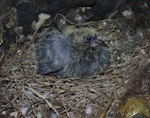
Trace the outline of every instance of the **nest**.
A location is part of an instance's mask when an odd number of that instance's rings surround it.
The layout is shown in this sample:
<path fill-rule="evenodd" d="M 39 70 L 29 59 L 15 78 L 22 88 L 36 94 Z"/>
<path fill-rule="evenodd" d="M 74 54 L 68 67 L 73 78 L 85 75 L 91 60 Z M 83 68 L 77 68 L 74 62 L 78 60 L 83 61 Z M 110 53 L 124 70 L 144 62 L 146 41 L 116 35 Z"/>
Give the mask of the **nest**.
<path fill-rule="evenodd" d="M 57 118 L 55 117 L 64 118 L 68 117 L 71 118 L 89 118 L 93 117 L 94 118 L 98 117 L 103 118 L 116 118 L 115 113 L 119 108 L 119 102 L 128 90 L 132 82 L 136 80 L 135 75 L 140 71 L 142 67 L 150 62 L 149 58 L 150 56 L 150 45 L 148 31 L 144 29 L 138 31 L 134 30 L 131 31 L 130 25 L 128 24 L 128 20 L 124 19 L 120 19 L 118 20 L 106 20 L 94 23 L 94 25 L 98 30 L 101 35 L 100 37 L 109 45 L 112 51 L 112 60 L 111 64 L 107 70 L 103 73 L 94 78 L 84 79 L 74 79 L 70 78 L 64 79 L 65 78 L 59 79 L 49 75 L 42 75 L 36 74 L 36 63 L 35 58 L 33 41 L 24 42 L 23 45 L 19 43 L 12 44 L 9 53 L 1 52 L 0 59 L 0 113 L 0 117 L 21 118 L 19 117 L 28 118 L 50 118 Z"/>

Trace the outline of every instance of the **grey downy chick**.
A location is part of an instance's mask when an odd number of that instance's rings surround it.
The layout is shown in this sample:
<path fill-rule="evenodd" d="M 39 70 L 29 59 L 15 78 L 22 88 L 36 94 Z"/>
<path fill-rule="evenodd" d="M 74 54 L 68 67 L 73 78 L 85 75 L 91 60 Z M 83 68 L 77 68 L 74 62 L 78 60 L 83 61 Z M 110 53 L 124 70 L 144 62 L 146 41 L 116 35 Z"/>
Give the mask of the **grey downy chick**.
<path fill-rule="evenodd" d="M 57 31 L 48 31 L 48 32 L 41 35 L 35 42 L 35 48 L 36 56 L 38 64 L 37 69 L 37 73 L 42 74 L 46 74 L 53 73 L 58 76 L 60 77 L 69 78 L 85 78 L 89 77 L 94 76 L 99 73 L 105 71 L 106 67 L 110 65 L 110 53 L 109 48 L 105 42 L 104 44 L 104 41 L 98 39 L 97 36 L 85 35 L 84 34 L 82 42 L 78 43 L 76 43 L 71 40 L 63 34 Z"/>

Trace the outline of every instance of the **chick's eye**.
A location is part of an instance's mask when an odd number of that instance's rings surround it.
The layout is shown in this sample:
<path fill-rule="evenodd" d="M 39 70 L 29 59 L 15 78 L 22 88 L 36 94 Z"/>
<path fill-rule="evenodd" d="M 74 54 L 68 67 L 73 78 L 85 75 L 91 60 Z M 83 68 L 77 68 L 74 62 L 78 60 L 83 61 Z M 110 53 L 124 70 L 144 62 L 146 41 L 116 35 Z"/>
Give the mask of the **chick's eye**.
<path fill-rule="evenodd" d="M 87 41 L 91 41 L 92 38 L 91 37 L 87 37 Z"/>

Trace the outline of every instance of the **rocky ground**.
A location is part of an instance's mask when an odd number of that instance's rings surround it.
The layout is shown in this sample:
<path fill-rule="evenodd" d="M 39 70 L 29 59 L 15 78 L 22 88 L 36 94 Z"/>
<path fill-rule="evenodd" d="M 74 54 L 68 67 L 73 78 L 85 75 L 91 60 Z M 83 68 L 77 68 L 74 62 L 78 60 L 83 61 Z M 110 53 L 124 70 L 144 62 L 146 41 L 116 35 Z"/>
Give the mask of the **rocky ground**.
<path fill-rule="evenodd" d="M 37 32 L 29 36 L 31 40 L 20 42 L 20 40 L 15 43 L 11 44 L 10 51 L 6 53 L 2 51 L 0 53 L 0 117 L 3 118 L 50 118 L 67 118 L 65 117 L 72 118 L 121 118 L 138 118 L 138 115 L 144 115 L 148 118 L 150 115 L 149 109 L 150 107 L 150 60 L 150 33 L 148 16 L 144 16 L 145 20 L 144 24 L 137 25 L 132 18 L 130 19 L 123 16 L 118 18 L 112 18 L 104 20 L 99 21 L 95 21 L 84 24 L 86 28 L 87 27 L 91 26 L 95 28 L 98 32 L 100 38 L 108 44 L 111 50 L 112 55 L 111 60 L 111 65 L 107 68 L 105 72 L 100 74 L 93 78 L 85 79 L 61 78 L 57 78 L 54 76 L 46 75 L 42 75 L 36 74 L 36 63 L 34 48 L 34 36 L 37 35 Z M 76 25 L 80 26 L 80 24 L 73 23 L 63 15 L 62 19 L 69 24 L 66 24 L 74 26 Z M 137 106 L 132 109 L 133 106 Z M 2 44 L 2 39 L 0 39 Z"/>

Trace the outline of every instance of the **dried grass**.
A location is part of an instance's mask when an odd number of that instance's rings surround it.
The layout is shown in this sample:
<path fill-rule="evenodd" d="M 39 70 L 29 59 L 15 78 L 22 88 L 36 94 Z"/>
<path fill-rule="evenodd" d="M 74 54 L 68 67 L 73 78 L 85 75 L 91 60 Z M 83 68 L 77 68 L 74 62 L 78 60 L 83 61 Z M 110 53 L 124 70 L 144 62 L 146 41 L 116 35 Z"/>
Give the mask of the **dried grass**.
<path fill-rule="evenodd" d="M 128 88 L 129 83 L 134 80 L 133 75 L 139 72 L 141 67 L 149 62 L 150 52 L 150 43 L 148 37 L 145 36 L 141 37 L 137 37 L 135 41 L 131 38 L 136 37 L 137 34 L 133 32 L 133 37 L 129 36 L 130 31 L 126 30 L 126 26 L 130 27 L 125 19 L 121 19 L 121 23 L 115 20 L 105 21 L 97 23 L 96 25 L 99 29 L 101 36 L 107 43 L 110 47 L 112 51 L 112 62 L 111 66 L 107 69 L 105 73 L 99 75 L 95 78 L 87 79 L 74 79 L 70 78 L 66 79 L 58 79 L 52 76 L 40 75 L 36 74 L 36 69 L 35 65 L 36 63 L 34 53 L 34 47 L 32 42 L 25 42 L 23 45 L 19 44 L 13 44 L 8 54 L 1 53 L 0 58 L 0 62 L 1 66 L 0 71 L 0 111 L 1 117 L 5 116 L 10 117 L 10 113 L 13 117 L 20 118 L 20 117 L 31 118 L 40 117 L 41 114 L 43 118 L 53 117 L 52 118 L 56 116 L 60 118 L 91 118 L 89 117 L 109 118 L 111 113 L 118 104 L 119 99 L 123 96 Z M 92 113 L 89 114 L 85 112 L 88 108 L 88 104 L 92 109 Z M 103 24 L 108 24 L 104 27 Z M 145 32 L 142 29 L 141 32 Z"/>

